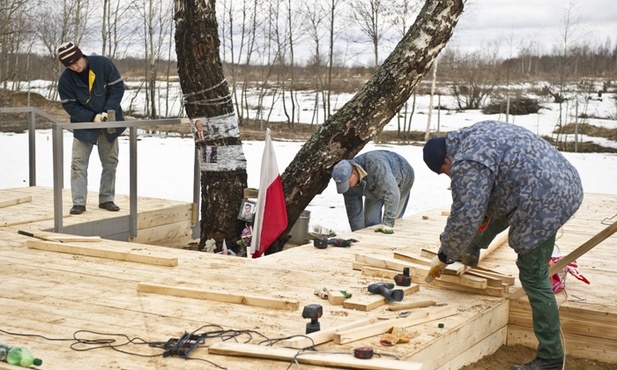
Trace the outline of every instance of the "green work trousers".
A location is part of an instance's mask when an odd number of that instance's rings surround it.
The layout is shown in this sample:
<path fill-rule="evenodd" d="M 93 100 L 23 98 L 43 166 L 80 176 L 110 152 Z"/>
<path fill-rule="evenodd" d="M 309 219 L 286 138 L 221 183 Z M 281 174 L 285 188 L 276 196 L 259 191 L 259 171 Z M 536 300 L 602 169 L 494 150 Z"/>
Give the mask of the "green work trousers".
<path fill-rule="evenodd" d="M 523 288 L 528 296 L 531 307 L 534 332 L 539 342 L 536 356 L 543 359 L 555 359 L 563 357 L 563 350 L 560 338 L 560 330 L 559 311 L 548 273 L 548 264 L 553 252 L 555 241 L 555 234 L 528 253 L 518 255 L 517 264 L 519 268 L 519 278 Z"/>
<path fill-rule="evenodd" d="M 528 296 L 531 307 L 534 332 L 539 342 L 537 350 L 537 357 L 549 360 L 563 357 L 563 350 L 560 338 L 560 325 L 558 308 L 548 273 L 549 266 L 548 264 L 553 252 L 555 243 L 555 234 L 529 252 L 522 255 L 518 254 L 517 264 L 519 268 L 519 278 L 523 288 Z M 492 219 L 484 232 L 477 234 L 471 243 L 482 249 L 488 248 L 494 237 L 509 226 L 507 220 Z"/>

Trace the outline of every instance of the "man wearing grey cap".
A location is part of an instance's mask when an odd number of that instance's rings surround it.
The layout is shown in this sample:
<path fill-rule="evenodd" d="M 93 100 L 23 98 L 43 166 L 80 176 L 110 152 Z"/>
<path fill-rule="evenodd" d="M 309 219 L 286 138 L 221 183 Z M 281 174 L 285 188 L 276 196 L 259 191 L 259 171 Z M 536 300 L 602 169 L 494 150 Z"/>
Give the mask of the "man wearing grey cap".
<path fill-rule="evenodd" d="M 122 78 L 118 70 L 111 60 L 103 56 L 92 55 L 84 56 L 81 50 L 72 43 L 68 42 L 61 45 L 58 49 L 59 59 L 66 68 L 61 75 L 58 84 L 58 89 L 62 105 L 65 110 L 70 116 L 70 122 L 101 122 L 107 120 L 107 112 L 111 110 L 115 111 L 115 121 L 124 121 L 120 104 L 125 90 Z M 99 207 L 108 211 L 117 211 L 121 209 L 114 203 L 116 171 L 118 160 L 119 148 L 117 139 L 123 132 L 125 128 L 110 128 L 106 129 L 77 129 L 73 130 L 74 139 L 72 149 L 71 176 L 71 188 L 73 205 L 69 214 L 77 215 L 86 211 L 87 186 L 87 173 L 89 158 L 94 146 L 98 146 L 98 152 L 102 167 L 99 192 Z"/>
<path fill-rule="evenodd" d="M 469 265 L 477 264 L 481 247 L 485 249 L 497 234 L 509 227 L 508 242 L 517 254 L 517 263 L 521 284 L 528 296 L 532 312 L 533 327 L 538 342 L 536 358 L 525 364 L 512 366 L 510 370 L 561 370 L 564 363 L 564 353 L 560 338 L 559 311 L 548 275 L 548 264 L 554 248 L 557 230 L 577 211 L 583 200 L 583 191 L 580 177 L 574 166 L 548 142 L 525 128 L 513 124 L 496 121 L 483 121 L 461 130 L 448 132 L 445 138 L 435 138 L 428 141 L 424 148 L 424 161 L 433 172 L 450 176 L 453 202 L 445 228 L 440 237 L 440 247 L 437 256 L 432 261 L 427 282 L 438 276 L 445 265 L 460 260 Z"/>
<path fill-rule="evenodd" d="M 375 150 L 360 155 L 350 160 L 342 160 L 333 167 L 332 178 L 336 184 L 338 193 L 343 195 L 348 219 L 352 231 L 375 225 L 379 225 L 374 231 L 392 235 L 395 220 L 403 216 L 407 206 L 414 179 L 414 173 L 413 169 L 407 160 L 398 154 L 387 150 Z"/>

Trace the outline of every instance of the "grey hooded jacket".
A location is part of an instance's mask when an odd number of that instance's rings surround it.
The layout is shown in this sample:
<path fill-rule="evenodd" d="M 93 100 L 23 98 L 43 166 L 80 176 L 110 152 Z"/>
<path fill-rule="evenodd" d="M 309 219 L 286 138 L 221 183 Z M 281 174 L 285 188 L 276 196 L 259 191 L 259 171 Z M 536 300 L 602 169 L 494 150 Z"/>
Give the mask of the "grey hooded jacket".
<path fill-rule="evenodd" d="M 367 174 L 357 185 L 343 194 L 349 222 L 352 232 L 371 225 L 365 225 L 363 207 L 363 197 L 383 200 L 384 204 L 383 217 L 383 224 L 393 228 L 395 221 L 398 216 L 396 213 L 402 194 L 408 194 L 413 186 L 414 178 L 414 173 L 413 169 L 407 160 L 398 154 L 387 150 L 375 150 L 360 155 L 349 161 L 353 165 L 359 165 Z"/>
<path fill-rule="evenodd" d="M 578 172 L 568 160 L 545 140 L 526 129 L 516 125 L 497 121 L 482 121 L 462 130 L 449 132 L 446 137 L 447 154 L 452 162 L 450 173 L 453 202 L 444 232 L 440 235 L 441 243 L 440 252 L 446 255 L 449 262 L 457 259 L 462 251 L 468 246 L 486 215 L 494 219 L 503 219 L 509 222 L 509 245 L 520 255 L 532 250 L 551 236 L 576 212 L 583 200 L 583 190 Z"/>

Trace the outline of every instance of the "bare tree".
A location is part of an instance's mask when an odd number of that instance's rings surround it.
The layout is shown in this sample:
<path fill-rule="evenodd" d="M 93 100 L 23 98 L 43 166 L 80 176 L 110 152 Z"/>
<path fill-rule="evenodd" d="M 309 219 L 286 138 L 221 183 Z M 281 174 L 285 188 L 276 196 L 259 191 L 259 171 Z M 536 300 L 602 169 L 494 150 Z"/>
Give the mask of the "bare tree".
<path fill-rule="evenodd" d="M 21 65 L 15 61 L 11 62 L 9 55 L 16 55 L 19 53 L 28 51 L 32 44 L 31 40 L 32 36 L 33 18 L 28 16 L 36 7 L 36 2 L 25 0 L 0 0 L 0 82 L 5 90 L 9 80 L 15 81 L 20 69 L 26 64 Z M 13 87 L 19 88 L 18 85 Z"/>
<path fill-rule="evenodd" d="M 192 0 L 176 0 L 174 12 L 176 23 L 175 43 L 178 60 L 178 69 L 187 113 L 190 118 L 205 117 L 210 128 L 205 144 L 218 147 L 218 162 L 212 170 L 201 171 L 201 187 L 202 201 L 200 227 L 201 233 L 199 247 L 203 250 L 206 240 L 214 239 L 220 247 L 224 239 L 230 247 L 240 233 L 244 223 L 236 219 L 243 197 L 243 191 L 247 185 L 246 161 L 239 136 L 237 117 L 234 113 L 234 107 L 220 57 L 220 45 L 215 8 L 215 0 L 207 0 L 196 2 Z"/>
<path fill-rule="evenodd" d="M 444 58 L 444 63 L 453 73 L 449 76 L 452 84 L 451 89 L 452 93 L 455 98 L 460 109 L 479 109 L 484 103 L 501 81 L 502 77 L 502 72 L 500 68 L 499 49 L 499 43 L 489 43 L 480 50 L 460 55 L 453 53 L 448 54 L 449 58 Z"/>
<path fill-rule="evenodd" d="M 164 0 L 143 0 L 137 8 L 142 22 L 144 51 L 145 51 L 144 75 L 146 84 L 146 110 L 145 115 L 152 118 L 158 118 L 160 109 L 159 95 L 157 92 L 157 85 L 159 65 L 167 49 L 172 46 L 166 44 L 167 39 L 166 34 L 170 29 L 171 18 L 169 9 L 167 8 L 168 2 Z"/>
<path fill-rule="evenodd" d="M 295 55 L 295 51 L 294 47 L 296 42 L 296 31 L 299 26 L 299 13 L 293 12 L 292 0 L 287 0 L 285 10 L 286 38 L 289 51 L 289 85 L 288 83 L 289 101 L 285 98 L 286 91 L 285 87 L 287 78 L 283 80 L 283 105 L 284 111 L 287 117 L 288 128 L 293 128 L 296 122 L 296 111 L 299 111 L 297 99 L 295 71 L 296 70 Z M 287 106 L 287 100 L 289 102 L 291 111 L 289 113 Z"/>
<path fill-rule="evenodd" d="M 322 76 L 322 71 L 324 62 L 321 50 L 321 45 L 322 41 L 326 36 L 324 29 L 325 18 L 323 14 L 325 10 L 319 1 L 305 2 L 303 12 L 303 28 L 314 46 L 311 58 L 308 63 L 308 67 L 312 69 L 314 79 L 315 99 L 313 115 L 311 120 L 311 124 L 319 122 L 319 104 L 320 98 L 323 99 L 324 90 L 324 82 Z"/>
<path fill-rule="evenodd" d="M 50 56 L 55 62 L 53 67 L 56 77 L 61 73 L 61 65 L 58 61 L 57 47 L 64 42 L 72 42 L 84 49 L 87 45 L 82 44 L 82 40 L 88 39 L 86 37 L 92 33 L 92 25 L 90 21 L 92 17 L 91 10 L 91 3 L 87 0 L 63 0 L 62 6 L 51 6 L 39 8 L 38 16 L 39 20 L 36 24 L 36 31 L 37 37 Z M 57 97 L 56 80 L 54 80 L 50 90 L 50 94 L 49 98 L 54 99 Z"/>
<path fill-rule="evenodd" d="M 388 0 L 354 0 L 352 3 L 352 17 L 361 32 L 369 38 L 373 50 L 374 64 L 375 67 L 379 65 L 379 51 L 380 41 L 391 26 L 383 20 L 390 11 L 390 6 Z"/>
<path fill-rule="evenodd" d="M 324 120 L 329 119 L 332 113 L 331 95 L 332 91 L 332 83 L 334 68 L 335 46 L 335 42 L 337 39 L 339 30 L 336 28 L 341 10 L 341 6 L 344 0 L 328 0 L 328 4 L 327 8 L 328 12 L 327 21 L 327 26 L 329 38 L 328 47 L 328 68 L 325 88 L 327 92 L 327 96 L 324 104 Z"/>
<path fill-rule="evenodd" d="M 239 9 L 234 6 L 239 3 L 236 1 L 223 1 L 220 6 L 223 16 L 218 18 L 223 20 L 220 23 L 221 35 L 223 35 L 226 45 L 223 49 L 223 60 L 229 60 L 229 68 L 231 80 L 231 88 L 237 113 L 239 118 L 239 124 L 243 125 L 243 118 L 249 116 L 248 112 L 249 108 L 247 99 L 248 95 L 249 83 L 250 74 L 248 68 L 251 64 L 254 56 L 258 25 L 259 2 L 256 0 L 243 0 Z M 240 66 L 244 64 L 244 73 L 240 76 Z M 238 89 L 241 89 L 240 94 L 238 94 Z"/>
<path fill-rule="evenodd" d="M 101 19 L 101 54 L 113 59 L 117 59 L 121 56 L 119 51 L 124 50 L 123 45 L 129 44 L 133 41 L 131 36 L 137 34 L 139 29 L 134 21 L 136 14 L 137 5 L 135 0 L 128 1 L 124 0 L 102 0 L 103 15 Z"/>
<path fill-rule="evenodd" d="M 361 90 L 320 128 L 312 138 L 307 141 L 282 175 L 288 215 L 288 228 L 270 249 L 269 253 L 280 251 L 284 245 L 285 237 L 300 215 L 316 194 L 320 193 L 327 187 L 332 167 L 341 159 L 354 157 L 368 142 L 374 138 L 401 108 L 409 98 L 416 86 L 430 69 L 442 48 L 446 45 L 463 10 L 463 0 L 438 0 L 426 2 L 414 24 L 381 66 Z M 310 162 L 312 166 L 305 166 Z"/>
<path fill-rule="evenodd" d="M 560 114 L 555 129 L 556 135 L 555 139 L 559 142 L 566 123 L 567 107 L 564 112 L 563 104 L 571 97 L 566 97 L 566 83 L 568 75 L 572 73 L 572 60 L 570 57 L 570 52 L 573 47 L 575 39 L 579 30 L 580 16 L 578 16 L 578 6 L 575 0 L 568 0 L 564 5 L 564 11 L 562 15 L 562 27 L 560 31 L 560 43 L 556 47 L 558 51 L 559 61 L 557 70 L 559 83 L 558 87 L 559 93 L 554 95 L 559 105 Z"/>

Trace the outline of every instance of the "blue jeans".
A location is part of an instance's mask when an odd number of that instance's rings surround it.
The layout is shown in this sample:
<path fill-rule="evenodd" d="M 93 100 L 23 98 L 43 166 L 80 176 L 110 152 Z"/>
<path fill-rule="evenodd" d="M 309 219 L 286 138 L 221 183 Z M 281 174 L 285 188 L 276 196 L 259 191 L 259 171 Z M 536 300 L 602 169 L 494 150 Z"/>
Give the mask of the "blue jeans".
<path fill-rule="evenodd" d="M 78 140 L 74 138 L 72 148 L 71 175 L 71 189 L 73 205 L 86 205 L 87 197 L 87 179 L 89 160 L 94 144 Z M 115 193 L 115 187 L 116 169 L 118 164 L 119 148 L 117 139 L 110 143 L 101 131 L 97 144 L 99 157 L 102 165 L 102 171 L 99 192 L 99 203 L 114 201 Z"/>
<path fill-rule="evenodd" d="M 381 224 L 382 222 L 382 210 L 385 202 L 381 199 L 373 199 L 365 198 L 364 207 L 364 213 L 365 227 L 368 227 Z M 397 208 L 396 217 L 398 219 L 402 218 L 404 214 L 410 197 L 409 191 L 407 194 L 402 194 Z"/>

